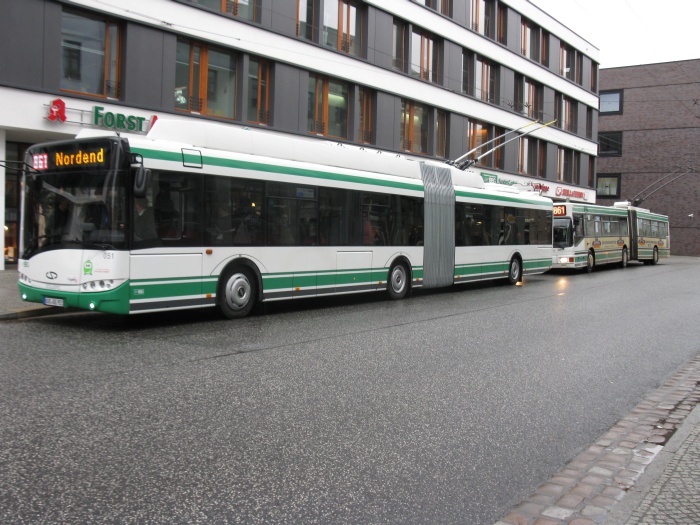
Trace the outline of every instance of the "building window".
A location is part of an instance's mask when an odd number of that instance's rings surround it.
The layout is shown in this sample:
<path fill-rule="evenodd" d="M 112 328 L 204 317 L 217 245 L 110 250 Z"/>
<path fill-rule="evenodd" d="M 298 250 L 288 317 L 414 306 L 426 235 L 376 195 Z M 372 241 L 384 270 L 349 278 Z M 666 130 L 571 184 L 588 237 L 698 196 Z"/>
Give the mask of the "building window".
<path fill-rule="evenodd" d="M 550 36 L 548 32 L 542 30 L 541 34 L 540 51 L 539 62 L 547 68 L 549 64 L 549 40 Z"/>
<path fill-rule="evenodd" d="M 623 93 L 620 89 L 616 91 L 606 91 L 600 93 L 600 114 L 622 114 L 623 110 Z"/>
<path fill-rule="evenodd" d="M 577 124 L 578 102 L 571 98 L 556 92 L 555 97 L 555 118 L 557 127 L 573 133 L 577 133 Z"/>
<path fill-rule="evenodd" d="M 358 141 L 362 143 L 371 144 L 373 141 L 373 113 L 374 99 L 372 91 L 368 88 L 361 88 L 359 91 L 360 115 L 360 125 Z"/>
<path fill-rule="evenodd" d="M 347 53 L 354 56 L 361 56 L 362 36 L 362 12 L 355 3 L 347 0 L 325 0 L 324 7 L 323 44 L 328 47 Z"/>
<path fill-rule="evenodd" d="M 557 181 L 571 183 L 573 182 L 573 167 L 574 163 L 573 156 L 574 151 L 567 148 L 558 147 L 557 168 Z"/>
<path fill-rule="evenodd" d="M 236 57 L 234 53 L 225 50 L 214 48 L 204 44 L 178 39 L 176 51 L 176 72 L 175 109 L 230 119 L 235 118 L 236 82 Z"/>
<path fill-rule="evenodd" d="M 406 24 L 400 20 L 394 19 L 393 24 L 393 39 L 392 43 L 393 47 L 392 51 L 393 53 L 393 67 L 398 70 L 405 72 L 406 70 Z"/>
<path fill-rule="evenodd" d="M 571 47 L 561 42 L 560 51 L 560 74 L 571 81 L 575 80 L 575 52 Z"/>
<path fill-rule="evenodd" d="M 586 111 L 586 138 L 592 139 L 593 133 L 593 109 L 587 106 Z"/>
<path fill-rule="evenodd" d="M 515 96 L 516 94 L 515 109 L 516 111 L 525 115 L 534 120 L 541 120 L 542 116 L 542 105 L 543 89 L 541 85 L 527 78 L 516 74 Z"/>
<path fill-rule="evenodd" d="M 587 186 L 591 188 L 595 187 L 594 186 L 595 172 L 595 157 L 590 156 L 588 160 L 588 179 Z"/>
<path fill-rule="evenodd" d="M 527 58 L 534 60 L 539 60 L 540 56 L 540 40 L 539 27 L 523 17 L 521 24 L 521 54 Z"/>
<path fill-rule="evenodd" d="M 498 99 L 498 66 L 477 55 L 475 67 L 475 85 L 476 95 L 483 100 L 492 103 L 497 103 Z"/>
<path fill-rule="evenodd" d="M 310 41 L 314 41 L 314 4 L 313 0 L 297 0 L 297 36 Z"/>
<path fill-rule="evenodd" d="M 248 121 L 262 124 L 269 124 L 269 109 L 270 75 L 271 67 L 269 61 L 263 59 L 251 58 L 249 63 L 248 86 Z"/>
<path fill-rule="evenodd" d="M 472 96 L 474 95 L 473 70 L 474 72 L 474 55 L 470 52 L 466 50 L 463 50 L 462 55 L 462 93 Z"/>
<path fill-rule="evenodd" d="M 618 131 L 618 132 L 598 132 L 599 150 L 599 156 L 622 156 L 622 132 Z"/>
<path fill-rule="evenodd" d="M 494 150 L 490 153 L 477 161 L 477 165 L 496 168 L 503 169 L 504 165 L 503 151 L 502 148 L 494 149 L 499 145 L 503 144 L 504 140 L 502 136 L 505 132 L 503 128 L 493 126 L 484 122 L 470 119 L 468 124 L 467 151 L 475 150 L 468 159 L 475 160 L 489 150 Z M 490 140 L 495 140 L 490 145 L 480 148 Z"/>
<path fill-rule="evenodd" d="M 448 154 L 447 150 L 448 138 L 448 123 L 447 112 L 441 110 L 437 110 L 436 137 L 436 141 L 435 156 L 443 158 L 447 158 Z"/>
<path fill-rule="evenodd" d="M 580 185 L 580 172 L 581 154 L 577 151 L 573 151 L 573 161 L 572 170 L 573 180 L 573 184 Z"/>
<path fill-rule="evenodd" d="M 434 10 L 443 15 L 450 17 L 452 14 L 451 6 L 452 2 L 451 0 L 416 0 L 416 2 L 429 8 Z"/>
<path fill-rule="evenodd" d="M 496 12 L 495 0 L 472 0 L 471 4 L 472 12 L 472 29 L 477 32 L 489 38 L 494 39 L 495 37 L 494 25 Z"/>
<path fill-rule="evenodd" d="M 428 154 L 429 134 L 429 118 L 430 113 L 428 107 L 418 103 L 404 99 L 402 99 L 401 106 L 401 123 L 400 136 L 402 149 L 413 153 Z"/>
<path fill-rule="evenodd" d="M 224 13 L 250 21 L 258 21 L 257 10 L 257 5 L 259 0 L 187 0 L 191 3 L 208 8 L 215 11 Z"/>
<path fill-rule="evenodd" d="M 595 62 L 591 62 L 591 84 L 590 88 L 593 93 L 597 93 L 598 83 L 598 66 Z"/>
<path fill-rule="evenodd" d="M 95 18 L 64 11 L 61 22 L 62 74 L 60 85 L 61 90 L 107 98 L 120 98 L 120 67 L 121 27 L 114 22 L 101 18 Z"/>
<path fill-rule="evenodd" d="M 607 174 L 604 175 L 600 174 L 597 176 L 596 187 L 596 192 L 598 197 L 619 198 L 620 196 L 620 185 L 621 179 L 620 174 L 609 175 Z"/>
<path fill-rule="evenodd" d="M 532 176 L 544 176 L 545 168 L 545 159 L 546 145 L 543 141 L 530 137 L 524 136 L 519 139 L 519 153 L 518 172 Z"/>
<path fill-rule="evenodd" d="M 349 89 L 346 83 L 318 75 L 310 74 L 309 78 L 308 99 L 308 131 L 319 135 L 342 138 L 347 138 L 348 132 L 348 97 Z"/>
<path fill-rule="evenodd" d="M 507 20 L 508 6 L 499 3 L 498 8 L 497 33 L 496 37 L 498 42 L 504 45 L 507 45 Z"/>
<path fill-rule="evenodd" d="M 441 42 L 436 39 L 433 35 L 420 29 L 413 29 L 411 36 L 411 57 L 410 74 L 415 77 L 434 83 L 439 83 L 439 77 L 441 46 Z"/>

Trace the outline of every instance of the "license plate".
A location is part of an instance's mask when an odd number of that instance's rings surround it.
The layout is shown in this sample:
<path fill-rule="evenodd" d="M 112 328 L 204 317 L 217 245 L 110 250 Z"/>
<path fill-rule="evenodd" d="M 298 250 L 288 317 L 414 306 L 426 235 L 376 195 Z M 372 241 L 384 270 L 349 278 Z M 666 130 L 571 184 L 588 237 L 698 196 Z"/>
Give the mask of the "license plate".
<path fill-rule="evenodd" d="M 64 300 L 59 298 L 45 297 L 43 302 L 45 305 L 52 306 L 63 307 L 64 305 Z"/>

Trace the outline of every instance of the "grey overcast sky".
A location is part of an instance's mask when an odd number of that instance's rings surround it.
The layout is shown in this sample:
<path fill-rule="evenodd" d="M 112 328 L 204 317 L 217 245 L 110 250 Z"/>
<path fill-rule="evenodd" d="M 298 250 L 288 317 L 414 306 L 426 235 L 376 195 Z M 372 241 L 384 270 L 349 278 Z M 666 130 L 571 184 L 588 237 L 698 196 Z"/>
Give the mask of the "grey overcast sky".
<path fill-rule="evenodd" d="M 556 19 L 600 50 L 599 61 L 602 68 L 647 64 L 700 58 L 700 0 L 529 0 L 535 5 Z"/>

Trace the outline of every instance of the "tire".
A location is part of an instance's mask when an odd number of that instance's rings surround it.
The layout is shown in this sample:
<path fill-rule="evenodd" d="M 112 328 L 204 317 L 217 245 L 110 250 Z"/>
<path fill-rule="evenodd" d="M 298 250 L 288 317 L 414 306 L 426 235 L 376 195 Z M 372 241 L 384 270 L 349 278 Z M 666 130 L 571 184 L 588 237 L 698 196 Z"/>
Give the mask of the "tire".
<path fill-rule="evenodd" d="M 651 265 L 655 265 L 657 264 L 659 260 L 659 256 L 657 247 L 654 247 L 653 254 L 652 258 L 650 262 Z"/>
<path fill-rule="evenodd" d="M 514 285 L 518 283 L 522 282 L 523 274 L 522 262 L 520 258 L 516 256 L 512 258 L 509 265 L 508 278 L 509 283 Z"/>
<path fill-rule="evenodd" d="M 406 264 L 402 262 L 398 262 L 393 265 L 389 271 L 388 282 L 388 292 L 391 299 L 398 300 L 405 298 L 409 292 L 410 286 L 410 282 L 409 271 Z"/>
<path fill-rule="evenodd" d="M 244 267 L 236 267 L 225 272 L 222 277 L 219 284 L 218 304 L 221 311 L 224 316 L 230 319 L 234 319 L 246 317 L 252 310 L 257 301 L 257 282 L 251 270 Z"/>
<path fill-rule="evenodd" d="M 622 259 L 620 263 L 620 268 L 626 268 L 628 263 L 628 256 L 627 249 L 623 247 L 622 254 Z"/>
<path fill-rule="evenodd" d="M 592 250 L 588 252 L 586 269 L 587 273 L 591 273 L 593 270 L 595 266 L 595 256 L 593 251 Z"/>

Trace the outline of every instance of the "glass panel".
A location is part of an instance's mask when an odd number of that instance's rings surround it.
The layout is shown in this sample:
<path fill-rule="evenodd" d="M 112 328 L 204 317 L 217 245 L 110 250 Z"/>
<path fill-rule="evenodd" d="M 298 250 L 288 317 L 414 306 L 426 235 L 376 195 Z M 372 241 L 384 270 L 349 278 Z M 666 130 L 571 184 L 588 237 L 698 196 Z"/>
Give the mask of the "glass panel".
<path fill-rule="evenodd" d="M 105 58 L 107 24 L 103 21 L 91 19 L 74 14 L 65 12 L 62 15 L 62 66 L 61 89 L 105 96 Z"/>
<path fill-rule="evenodd" d="M 255 21 L 255 0 L 235 0 L 234 11 L 234 15 L 249 21 Z M 227 3 L 231 4 L 231 0 L 228 0 Z"/>
<path fill-rule="evenodd" d="M 617 112 L 621 111 L 621 93 L 617 92 L 612 93 L 600 93 L 600 113 Z"/>
<path fill-rule="evenodd" d="M 328 134 L 331 136 L 347 138 L 348 118 L 348 88 L 347 84 L 332 80 L 328 82 L 329 86 L 328 93 Z"/>
<path fill-rule="evenodd" d="M 119 40 L 119 29 L 117 25 L 113 23 L 108 23 L 108 34 L 109 42 L 107 63 L 108 76 L 106 86 L 106 96 L 113 98 L 119 98 L 118 72 Z"/>
<path fill-rule="evenodd" d="M 323 38 L 323 44 L 338 50 L 338 36 L 339 32 L 338 25 L 338 0 L 326 0 L 324 3 L 324 15 Z"/>
<path fill-rule="evenodd" d="M 235 80 L 236 72 L 235 57 L 230 53 L 210 49 L 208 53 L 207 92 L 207 114 L 217 116 L 229 118 L 234 118 L 235 114 L 235 92 L 236 84 Z"/>
<path fill-rule="evenodd" d="M 247 117 L 249 121 L 254 122 L 267 123 L 268 119 L 267 83 L 268 73 L 268 66 L 267 61 L 251 58 L 249 63 Z"/>
<path fill-rule="evenodd" d="M 394 20 L 393 29 L 393 67 L 402 71 L 404 71 L 405 66 L 404 61 L 405 57 L 404 50 L 404 36 L 405 26 L 401 21 Z"/>
<path fill-rule="evenodd" d="M 313 0 L 298 0 L 298 25 L 297 36 L 309 40 L 313 40 Z"/>
<path fill-rule="evenodd" d="M 414 104 L 413 125 L 413 151 L 417 153 L 428 153 L 429 123 L 429 111 L 426 107 L 419 104 Z"/>
<path fill-rule="evenodd" d="M 309 75 L 308 94 L 308 99 L 307 103 L 308 107 L 307 124 L 307 131 L 314 133 L 323 133 L 323 124 L 321 120 L 321 115 L 318 114 L 319 109 L 317 101 L 322 98 L 317 91 L 319 82 L 314 75 Z"/>
<path fill-rule="evenodd" d="M 176 74 L 174 99 L 176 109 L 189 110 L 189 103 L 188 99 L 190 91 L 190 43 L 178 40 L 176 50 Z"/>
<path fill-rule="evenodd" d="M 352 5 L 348 5 L 349 15 L 349 42 L 347 46 L 347 51 L 356 56 L 361 56 L 361 37 L 362 33 L 361 28 L 361 20 L 358 15 L 357 8 Z"/>

